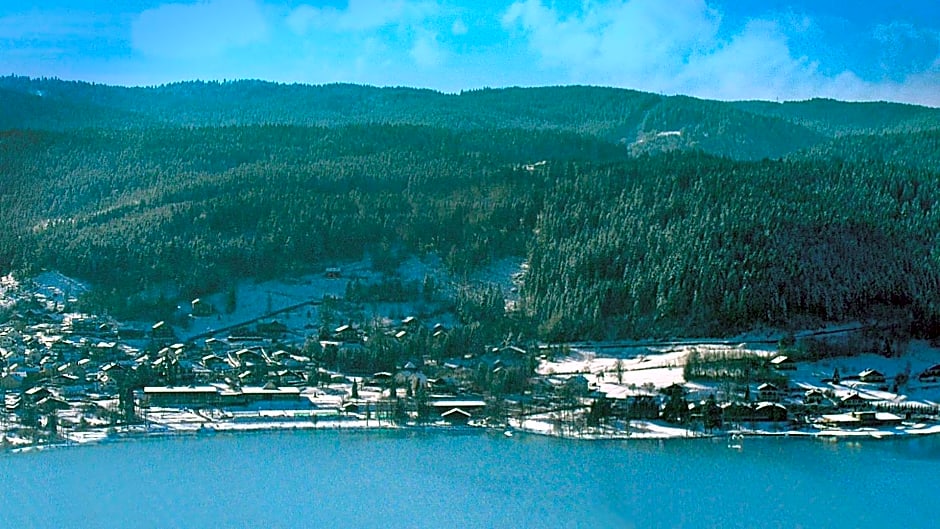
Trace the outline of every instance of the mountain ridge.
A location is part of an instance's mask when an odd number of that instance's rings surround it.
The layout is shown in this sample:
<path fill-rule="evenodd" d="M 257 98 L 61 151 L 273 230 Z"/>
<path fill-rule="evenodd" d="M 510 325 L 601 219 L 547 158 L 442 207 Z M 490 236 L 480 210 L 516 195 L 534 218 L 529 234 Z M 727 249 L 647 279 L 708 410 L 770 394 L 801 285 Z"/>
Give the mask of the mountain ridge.
<path fill-rule="evenodd" d="M 119 87 L 78 82 L 8 76 L 0 78 L 0 90 L 33 96 L 34 113 L 15 112 L 15 104 L 0 110 L 0 128 L 10 128 L 11 123 L 34 129 L 71 130 L 92 127 L 131 128 L 158 126 L 205 127 L 273 124 L 328 127 L 355 124 L 411 124 L 459 130 L 505 128 L 562 130 L 629 145 L 635 153 L 677 149 L 702 151 L 739 159 L 779 158 L 846 134 L 923 131 L 940 128 L 940 109 L 893 103 L 848 103 L 822 99 L 782 103 L 752 101 L 724 102 L 681 96 L 666 96 L 619 88 L 580 86 L 485 88 L 449 94 L 427 89 L 400 87 L 378 87 L 340 83 L 324 85 L 284 84 L 253 80 L 221 82 L 190 81 L 150 87 Z M 41 110 L 47 101 L 74 106 L 78 111 L 44 117 Z M 683 135 L 665 144 L 647 141 L 659 133 L 677 131 Z M 819 115 L 829 113 L 835 117 L 826 121 Z"/>

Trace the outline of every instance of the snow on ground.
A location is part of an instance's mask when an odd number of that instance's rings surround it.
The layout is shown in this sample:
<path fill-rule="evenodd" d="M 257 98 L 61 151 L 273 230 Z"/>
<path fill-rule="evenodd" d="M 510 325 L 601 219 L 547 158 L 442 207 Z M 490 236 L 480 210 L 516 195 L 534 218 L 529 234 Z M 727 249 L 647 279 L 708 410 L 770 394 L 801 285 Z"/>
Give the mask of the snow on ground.
<path fill-rule="evenodd" d="M 636 438 L 655 438 L 659 439 L 666 438 L 677 438 L 702 437 L 703 433 L 672 425 L 668 425 L 660 422 L 646 421 L 631 421 L 631 428 L 636 428 L 631 433 L 631 437 Z"/>
<path fill-rule="evenodd" d="M 52 299 L 58 301 L 74 301 L 82 294 L 88 291 L 90 287 L 86 284 L 78 280 L 66 276 L 56 271 L 46 271 L 34 277 L 32 281 L 36 285 L 35 293 L 43 294 Z"/>
<path fill-rule="evenodd" d="M 267 281 L 263 282 L 243 281 L 237 285 L 235 293 L 236 301 L 234 311 L 226 312 L 227 293 L 218 293 L 201 298 L 214 307 L 215 313 L 209 316 L 191 318 L 187 329 L 177 329 L 178 336 L 184 339 L 197 335 L 242 323 L 272 312 L 281 310 L 304 302 L 321 301 L 327 296 L 342 297 L 345 292 L 348 276 L 336 279 L 328 278 L 323 274 L 311 274 L 298 278 Z M 319 310 L 317 306 L 304 306 L 290 312 L 277 314 L 271 318 L 286 324 L 293 329 L 304 328 L 308 325 L 319 326 Z M 181 310 L 188 313 L 188 307 L 181 306 Z"/>
<path fill-rule="evenodd" d="M 923 341 L 913 341 L 901 356 L 888 358 L 878 354 L 865 354 L 849 357 L 839 357 L 809 362 L 798 362 L 795 371 L 789 372 L 791 383 L 805 389 L 815 388 L 834 391 L 837 397 L 843 397 L 856 391 L 866 398 L 891 401 L 916 402 L 940 402 L 940 383 L 921 383 L 917 377 L 921 372 L 940 361 L 940 350 Z M 856 375 L 867 369 L 876 369 L 886 376 L 886 383 L 873 384 L 845 379 Z M 892 389 L 895 375 L 909 371 L 910 378 L 907 384 L 899 388 L 900 395 L 882 388 Z M 838 368 L 841 384 L 822 383 L 822 379 L 830 379 Z"/>
<path fill-rule="evenodd" d="M 519 302 L 519 285 L 524 274 L 528 267 L 523 258 L 511 257 L 494 262 L 470 275 L 470 283 L 494 284 L 499 286 L 509 305 Z"/>
<path fill-rule="evenodd" d="M 641 386 L 651 384 L 657 388 L 664 388 L 676 383 L 684 383 L 683 368 L 689 351 L 683 348 L 666 352 L 642 355 L 620 360 L 620 372 L 618 376 L 617 367 L 618 358 L 598 356 L 595 352 L 574 351 L 566 357 L 555 360 L 542 360 L 535 371 L 541 375 L 552 375 L 563 377 L 582 375 L 588 380 L 589 384 L 605 385 L 612 391 L 615 384 L 624 388 Z"/>
<path fill-rule="evenodd" d="M 12 293 L 20 286 L 17 280 L 10 274 L 0 277 L 0 309 L 11 306 L 15 303 L 15 299 Z"/>
<path fill-rule="evenodd" d="M 657 421 L 635 420 L 613 426 L 590 428 L 577 431 L 560 423 L 557 418 L 549 414 L 539 414 L 521 420 L 514 419 L 509 422 L 512 427 L 524 432 L 536 434 L 569 438 L 590 439 L 675 439 L 680 438 L 703 437 L 703 433 L 674 425 L 670 425 Z"/>
<path fill-rule="evenodd" d="M 201 297 L 215 308 L 215 314 L 203 317 L 191 317 L 187 329 L 177 328 L 177 336 L 184 339 L 247 322 L 264 315 L 302 303 L 322 300 L 327 297 L 343 298 L 349 281 L 358 280 L 366 284 L 380 281 L 384 275 L 373 270 L 369 260 L 339 264 L 340 278 L 329 278 L 323 273 L 313 273 L 299 277 L 259 282 L 247 280 L 238 283 L 235 293 L 236 302 L 234 311 L 226 312 L 228 293 L 221 292 Z M 456 291 L 457 282 L 446 270 L 440 258 L 434 255 L 420 257 L 412 256 L 404 260 L 393 274 L 405 283 L 415 282 L 421 287 L 428 276 L 434 278 L 440 296 L 451 298 Z M 361 314 L 339 314 L 334 316 L 338 325 L 349 320 L 369 321 L 375 318 L 388 318 L 395 320 L 405 317 L 438 312 L 439 304 L 418 299 L 410 302 L 396 303 L 372 302 L 358 303 Z M 500 286 L 509 304 L 518 300 L 518 292 L 513 280 L 524 267 L 520 258 L 501 260 L 475 273 L 470 279 L 471 283 L 492 283 Z M 288 312 L 280 313 L 266 319 L 279 321 L 295 331 L 302 329 L 312 332 L 321 325 L 321 306 L 307 305 Z M 435 323 L 452 324 L 452 318 L 437 313 Z M 181 313 L 189 313 L 188 303 L 180 304 Z"/>

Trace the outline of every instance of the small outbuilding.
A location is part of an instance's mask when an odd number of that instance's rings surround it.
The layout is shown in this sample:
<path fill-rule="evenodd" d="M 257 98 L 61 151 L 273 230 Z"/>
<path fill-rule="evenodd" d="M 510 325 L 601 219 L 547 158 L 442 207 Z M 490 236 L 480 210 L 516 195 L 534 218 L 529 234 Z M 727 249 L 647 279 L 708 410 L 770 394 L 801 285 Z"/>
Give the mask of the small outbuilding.
<path fill-rule="evenodd" d="M 762 401 L 777 401 L 780 397 L 780 389 L 775 384 L 769 383 L 763 383 L 758 386 L 758 398 Z"/>
<path fill-rule="evenodd" d="M 781 404 L 774 402 L 761 402 L 754 407 L 753 414 L 753 420 L 760 422 L 777 422 L 786 421 L 788 417 L 787 408 Z"/>
<path fill-rule="evenodd" d="M 840 400 L 841 407 L 856 410 L 867 406 L 868 401 L 865 399 L 857 392 L 853 392 L 844 396 Z"/>
<path fill-rule="evenodd" d="M 780 371 L 789 371 L 796 370 L 796 364 L 794 360 L 789 357 L 785 355 L 778 355 L 770 360 L 770 366 L 774 369 Z"/>
<path fill-rule="evenodd" d="M 859 373 L 858 377 L 861 382 L 872 383 L 883 383 L 887 380 L 884 374 L 874 369 L 867 369 Z"/>
<path fill-rule="evenodd" d="M 453 424 L 466 424 L 473 415 L 469 412 L 457 406 L 446 411 L 441 414 L 441 418 L 446 421 Z"/>

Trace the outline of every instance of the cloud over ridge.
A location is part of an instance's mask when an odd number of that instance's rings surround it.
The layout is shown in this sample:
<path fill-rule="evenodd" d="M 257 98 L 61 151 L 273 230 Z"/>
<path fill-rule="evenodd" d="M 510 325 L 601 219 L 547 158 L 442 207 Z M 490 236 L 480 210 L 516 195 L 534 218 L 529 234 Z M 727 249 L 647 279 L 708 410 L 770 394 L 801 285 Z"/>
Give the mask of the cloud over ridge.
<path fill-rule="evenodd" d="M 145 55 L 163 59 L 190 59 L 214 57 L 230 49 L 248 45 L 263 40 L 268 32 L 268 24 L 257 0 L 204 0 L 193 4 L 171 3 L 144 11 L 131 23 L 131 46 L 137 51 Z"/>
<path fill-rule="evenodd" d="M 560 13 L 540 0 L 521 0 L 512 4 L 504 13 L 502 23 L 507 30 L 522 37 L 543 68 L 553 69 L 567 76 L 567 83 L 606 84 L 662 93 L 678 93 L 717 99 L 805 99 L 815 97 L 828 97 L 848 99 L 877 99 L 897 93 L 904 94 L 907 100 L 940 106 L 940 70 L 936 62 L 925 70 L 907 73 L 902 79 L 866 81 L 847 68 L 830 75 L 821 73 L 818 61 L 808 56 L 795 54 L 789 43 L 789 32 L 805 30 L 811 21 L 803 17 L 798 28 L 784 20 L 752 18 L 730 35 L 724 32 L 722 16 L 704 0 L 613 0 L 585 3 L 573 13 Z M 912 29 L 901 27 L 909 35 Z"/>

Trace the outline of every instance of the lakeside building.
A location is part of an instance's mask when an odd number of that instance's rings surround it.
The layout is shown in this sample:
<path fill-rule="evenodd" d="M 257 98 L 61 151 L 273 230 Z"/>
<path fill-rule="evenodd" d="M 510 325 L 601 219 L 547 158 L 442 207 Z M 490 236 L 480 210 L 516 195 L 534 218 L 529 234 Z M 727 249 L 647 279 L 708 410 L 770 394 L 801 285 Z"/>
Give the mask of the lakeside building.
<path fill-rule="evenodd" d="M 844 428 L 853 428 L 887 426 L 898 425 L 903 421 L 901 417 L 892 413 L 871 411 L 853 411 L 853 412 L 841 414 L 831 414 L 821 415 L 820 423 L 826 426 Z"/>
<path fill-rule="evenodd" d="M 234 388 L 222 384 L 195 386 L 148 386 L 143 389 L 142 400 L 146 405 L 157 407 L 190 408 L 196 409 L 213 408 L 243 407 L 289 409 L 311 407 L 309 399 L 302 398 L 300 387 L 278 387 L 270 383 L 260 387 L 251 386 Z"/>

